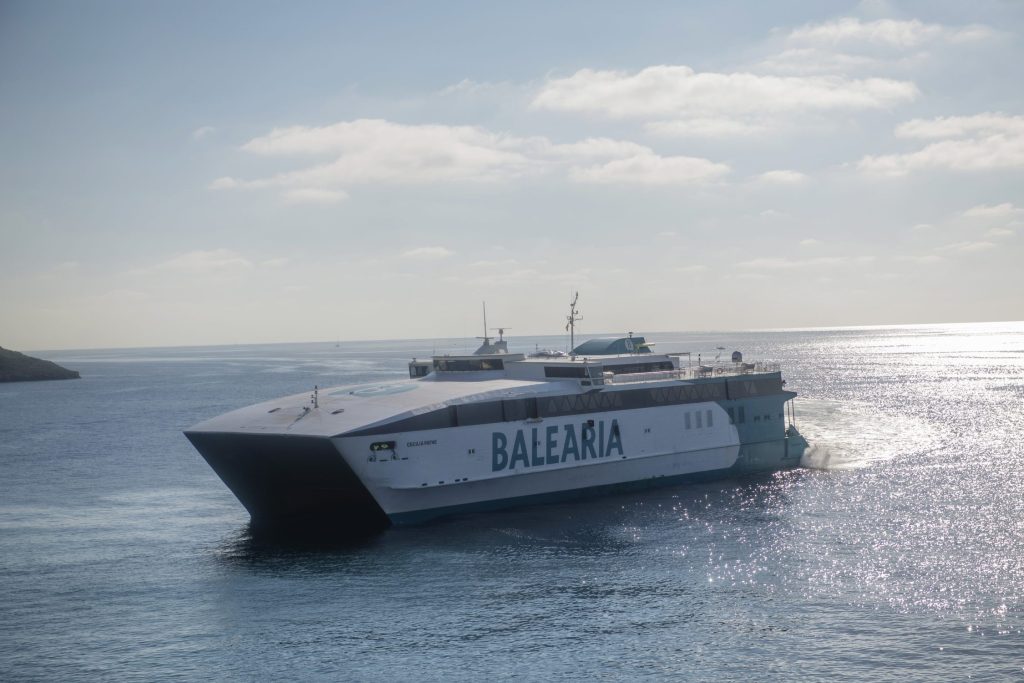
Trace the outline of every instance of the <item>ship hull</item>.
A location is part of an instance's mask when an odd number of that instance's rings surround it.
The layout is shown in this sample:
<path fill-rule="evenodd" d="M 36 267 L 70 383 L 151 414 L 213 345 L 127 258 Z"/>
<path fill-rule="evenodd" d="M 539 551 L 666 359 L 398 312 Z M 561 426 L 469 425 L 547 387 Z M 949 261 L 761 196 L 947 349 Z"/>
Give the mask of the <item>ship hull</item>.
<path fill-rule="evenodd" d="M 186 436 L 250 514 L 253 527 L 262 531 L 297 529 L 312 531 L 325 530 L 345 534 L 386 527 L 390 523 L 387 516 L 329 439 L 321 437 L 225 432 L 186 432 Z"/>
<path fill-rule="evenodd" d="M 454 515 L 494 511 L 511 508 L 587 499 L 618 493 L 640 492 L 651 489 L 707 482 L 761 472 L 770 472 L 799 466 L 802 449 L 786 439 L 706 452 L 690 452 L 659 457 L 646 464 L 650 467 L 637 468 L 635 461 L 627 468 L 615 468 L 616 463 L 584 485 L 570 485 L 580 483 L 556 479 L 546 483 L 530 482 L 511 494 L 506 481 L 500 486 L 477 485 L 476 490 L 452 497 L 451 503 L 393 513 L 388 516 L 391 523 L 397 526 L 415 525 Z M 683 467 L 684 472 L 662 473 L 663 466 L 669 462 L 691 460 L 708 458 L 708 468 Z M 730 465 L 720 466 L 725 459 L 732 460 Z M 721 457 L 731 452 L 733 457 Z"/>
<path fill-rule="evenodd" d="M 344 534 L 397 525 L 419 524 L 450 515 L 577 499 L 607 494 L 718 479 L 754 472 L 784 469 L 798 465 L 806 443 L 794 429 L 786 431 L 778 420 L 754 426 L 732 424 L 727 411 L 742 404 L 751 415 L 781 409 L 785 394 L 738 402 L 691 404 L 685 409 L 706 416 L 701 429 L 685 430 L 681 411 L 670 407 L 552 420 L 354 437 L 328 437 L 251 433 L 190 431 L 187 437 L 250 513 L 254 527 L 262 530 L 325 529 Z M 591 453 L 577 446 L 569 456 L 564 436 L 584 424 L 594 424 Z M 513 459 L 517 437 L 537 445 L 517 463 Z M 373 451 L 380 443 L 393 444 L 392 451 Z M 586 438 L 587 432 L 575 431 L 572 439 Z M 544 445 L 554 438 L 555 451 Z"/>

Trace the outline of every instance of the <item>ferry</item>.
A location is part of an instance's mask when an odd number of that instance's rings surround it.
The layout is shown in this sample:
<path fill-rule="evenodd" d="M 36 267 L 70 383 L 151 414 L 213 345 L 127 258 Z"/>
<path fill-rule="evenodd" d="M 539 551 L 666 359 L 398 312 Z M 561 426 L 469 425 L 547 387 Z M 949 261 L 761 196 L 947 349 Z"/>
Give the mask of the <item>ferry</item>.
<path fill-rule="evenodd" d="M 409 362 L 409 379 L 368 385 L 319 389 L 257 404 L 200 423 L 185 431 L 187 438 L 248 511 L 255 529 L 322 528 L 345 532 L 426 522 L 440 517 L 712 479 L 797 466 L 808 444 L 796 429 L 792 402 L 797 393 L 786 389 L 777 363 L 746 362 L 738 351 L 727 360 L 695 364 L 687 353 L 654 353 L 644 337 L 629 335 L 586 340 L 564 355 L 510 353 L 502 329 L 496 341 L 486 334 L 474 354 L 440 356 Z M 574 300 L 568 320 L 573 334 L 576 317 Z"/>

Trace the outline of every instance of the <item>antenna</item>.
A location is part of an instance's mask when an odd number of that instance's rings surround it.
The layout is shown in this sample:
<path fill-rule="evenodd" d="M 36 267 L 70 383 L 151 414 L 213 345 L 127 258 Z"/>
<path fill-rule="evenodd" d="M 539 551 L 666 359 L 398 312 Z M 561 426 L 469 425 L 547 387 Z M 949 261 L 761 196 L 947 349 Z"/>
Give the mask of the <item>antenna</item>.
<path fill-rule="evenodd" d="M 492 330 L 497 330 L 499 333 L 499 342 L 503 340 L 503 335 L 504 331 L 512 328 L 502 327 L 498 327 L 494 328 L 488 328 Z"/>
<path fill-rule="evenodd" d="M 482 339 L 485 346 L 489 346 L 491 342 L 490 343 L 490 338 L 487 334 L 488 329 L 487 325 L 486 316 L 486 302 L 482 302 L 483 310 L 484 336 L 480 337 L 477 337 L 477 339 Z"/>
<path fill-rule="evenodd" d="M 576 292 L 573 299 L 570 304 L 570 313 L 567 317 L 566 331 L 570 331 L 570 353 L 575 348 L 574 339 L 574 331 L 575 323 L 581 319 L 576 308 L 576 305 L 578 301 L 578 292 Z"/>

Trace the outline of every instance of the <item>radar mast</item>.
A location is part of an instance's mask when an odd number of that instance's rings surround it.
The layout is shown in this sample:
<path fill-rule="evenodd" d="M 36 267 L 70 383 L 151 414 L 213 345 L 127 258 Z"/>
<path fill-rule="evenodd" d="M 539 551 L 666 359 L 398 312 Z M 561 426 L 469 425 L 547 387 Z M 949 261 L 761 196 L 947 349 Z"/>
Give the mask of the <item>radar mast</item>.
<path fill-rule="evenodd" d="M 570 331 L 570 352 L 575 349 L 574 334 L 575 323 L 581 319 L 576 308 L 578 300 L 578 292 L 575 292 L 574 296 L 570 304 L 570 313 L 567 317 L 566 331 Z"/>

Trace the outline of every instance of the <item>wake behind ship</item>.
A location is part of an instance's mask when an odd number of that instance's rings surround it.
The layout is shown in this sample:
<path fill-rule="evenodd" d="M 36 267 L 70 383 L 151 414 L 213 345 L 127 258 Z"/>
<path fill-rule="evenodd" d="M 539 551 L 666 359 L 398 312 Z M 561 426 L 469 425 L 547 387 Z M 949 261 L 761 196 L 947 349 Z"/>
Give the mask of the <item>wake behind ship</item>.
<path fill-rule="evenodd" d="M 277 399 L 224 414 L 186 430 L 187 437 L 249 512 L 256 529 L 323 528 L 346 532 L 395 524 L 413 524 L 456 513 L 487 510 L 724 477 L 743 472 L 774 470 L 798 465 L 807 444 L 787 418 L 787 404 L 797 393 L 786 390 L 777 364 L 745 363 L 737 352 L 729 363 L 692 366 L 687 354 L 653 354 L 642 336 L 589 340 L 562 357 L 549 352 L 533 357 L 508 352 L 506 340 L 486 341 L 474 355 L 437 357 L 409 363 L 409 380 L 361 386 L 325 389 Z"/>

